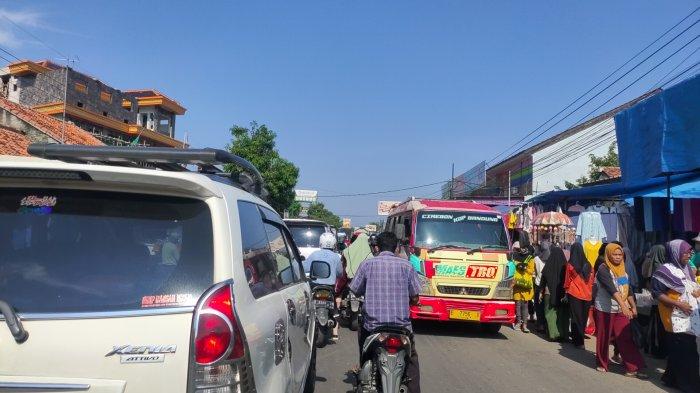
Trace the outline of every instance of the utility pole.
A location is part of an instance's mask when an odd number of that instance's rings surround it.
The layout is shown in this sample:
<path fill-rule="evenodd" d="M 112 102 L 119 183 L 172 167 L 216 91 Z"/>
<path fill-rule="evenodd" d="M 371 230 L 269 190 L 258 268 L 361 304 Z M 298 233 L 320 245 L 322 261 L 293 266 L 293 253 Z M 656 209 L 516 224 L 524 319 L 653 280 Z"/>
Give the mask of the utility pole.
<path fill-rule="evenodd" d="M 451 201 L 454 197 L 453 193 L 454 185 L 454 163 L 452 163 L 451 177 L 450 186 L 450 191 L 449 196 L 450 194 L 450 199 Z"/>
<path fill-rule="evenodd" d="M 509 169 L 508 174 L 508 206 L 510 209 L 511 203 L 511 172 Z"/>
<path fill-rule="evenodd" d="M 65 135 L 66 117 L 67 97 L 68 83 L 69 63 L 75 63 L 76 60 L 68 57 L 63 59 L 66 63 L 64 70 L 65 71 L 64 84 L 63 107 L 62 130 L 61 143 L 65 145 Z"/>

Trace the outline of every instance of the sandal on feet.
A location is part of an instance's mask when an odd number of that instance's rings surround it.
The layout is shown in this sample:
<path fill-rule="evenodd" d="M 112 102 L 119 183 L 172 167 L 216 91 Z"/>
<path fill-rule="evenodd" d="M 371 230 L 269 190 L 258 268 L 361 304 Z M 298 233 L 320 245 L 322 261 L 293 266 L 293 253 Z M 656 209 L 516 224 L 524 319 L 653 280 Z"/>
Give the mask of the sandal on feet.
<path fill-rule="evenodd" d="M 596 369 L 598 372 L 602 372 L 604 373 L 608 371 L 604 368 L 599 366 L 600 367 L 596 367 Z"/>
<path fill-rule="evenodd" d="M 638 372 L 629 372 L 625 373 L 625 376 L 635 378 L 637 378 L 641 380 L 645 380 L 649 379 L 649 375 L 641 371 L 636 371 Z"/>

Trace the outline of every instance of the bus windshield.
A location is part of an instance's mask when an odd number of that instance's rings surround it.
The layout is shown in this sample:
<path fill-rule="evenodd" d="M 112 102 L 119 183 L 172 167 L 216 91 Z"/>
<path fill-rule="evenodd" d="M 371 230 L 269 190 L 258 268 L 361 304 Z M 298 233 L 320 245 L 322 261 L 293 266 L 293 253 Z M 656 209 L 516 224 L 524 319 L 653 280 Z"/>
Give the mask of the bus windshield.
<path fill-rule="evenodd" d="M 433 248 L 443 246 L 454 246 L 475 249 L 479 248 L 488 249 L 508 249 L 508 238 L 501 218 L 495 214 L 489 214 L 454 211 L 423 211 L 418 214 L 415 241 L 416 246 L 428 248 Z"/>

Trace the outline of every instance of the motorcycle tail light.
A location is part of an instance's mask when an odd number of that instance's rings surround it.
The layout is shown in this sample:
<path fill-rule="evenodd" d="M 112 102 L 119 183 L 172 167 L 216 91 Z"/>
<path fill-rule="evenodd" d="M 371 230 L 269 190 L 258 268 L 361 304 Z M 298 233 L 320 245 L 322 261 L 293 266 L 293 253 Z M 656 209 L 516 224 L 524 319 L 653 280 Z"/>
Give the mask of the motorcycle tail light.
<path fill-rule="evenodd" d="M 398 352 L 401 348 L 403 344 L 400 338 L 395 336 L 391 336 L 386 339 L 386 340 L 384 345 L 388 353 L 394 354 Z"/>
<path fill-rule="evenodd" d="M 314 292 L 314 299 L 317 300 L 330 300 L 332 297 L 330 292 L 328 291 L 318 291 Z"/>

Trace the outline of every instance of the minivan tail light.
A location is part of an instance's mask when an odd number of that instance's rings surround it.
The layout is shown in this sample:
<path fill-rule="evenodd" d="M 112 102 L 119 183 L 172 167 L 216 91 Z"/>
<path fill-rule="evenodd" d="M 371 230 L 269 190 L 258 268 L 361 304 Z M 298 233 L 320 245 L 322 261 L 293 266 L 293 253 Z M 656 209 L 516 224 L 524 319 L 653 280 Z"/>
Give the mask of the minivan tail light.
<path fill-rule="evenodd" d="M 228 359 L 237 359 L 244 355 L 244 347 L 233 308 L 233 299 L 230 285 L 224 285 L 208 295 L 201 303 L 197 313 L 197 327 L 195 337 L 195 359 L 198 364 L 210 364 L 222 359 L 229 352 Z"/>
<path fill-rule="evenodd" d="M 199 301 L 194 313 L 193 340 L 190 368 L 190 387 L 187 391 L 197 393 L 230 392 L 246 392 L 254 390 L 254 381 L 246 350 L 242 331 L 235 312 L 231 280 L 222 284 L 218 284 L 205 293 Z"/>

